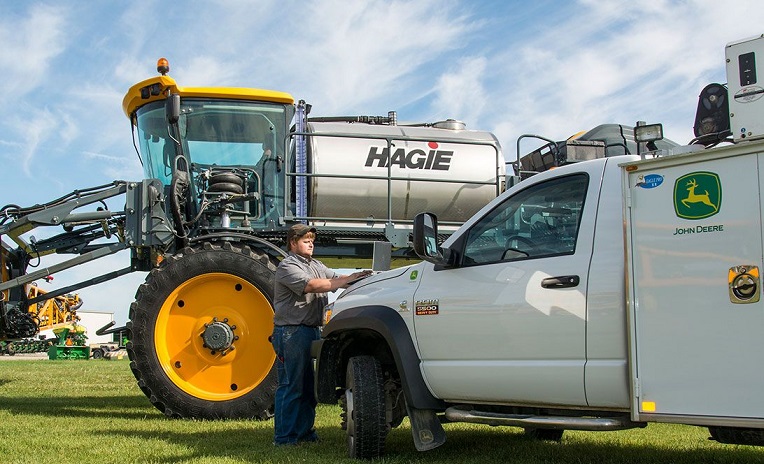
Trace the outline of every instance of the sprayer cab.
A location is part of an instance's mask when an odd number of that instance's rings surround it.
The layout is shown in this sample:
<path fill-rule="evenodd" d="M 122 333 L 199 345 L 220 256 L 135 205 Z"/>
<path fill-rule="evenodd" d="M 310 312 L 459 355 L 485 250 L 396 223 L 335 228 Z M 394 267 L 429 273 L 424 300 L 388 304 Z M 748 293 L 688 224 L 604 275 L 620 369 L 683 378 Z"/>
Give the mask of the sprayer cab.
<path fill-rule="evenodd" d="M 134 142 L 143 166 L 145 177 L 159 179 L 169 200 L 176 234 L 182 238 L 201 229 L 209 230 L 256 227 L 262 229 L 275 225 L 284 197 L 284 175 L 279 175 L 287 148 L 289 127 L 294 114 L 294 99 L 287 93 L 258 89 L 225 87 L 207 88 L 179 87 L 169 75 L 169 63 L 160 59 L 157 68 L 162 75 L 142 81 L 130 88 L 123 101 L 123 108 L 134 129 Z"/>

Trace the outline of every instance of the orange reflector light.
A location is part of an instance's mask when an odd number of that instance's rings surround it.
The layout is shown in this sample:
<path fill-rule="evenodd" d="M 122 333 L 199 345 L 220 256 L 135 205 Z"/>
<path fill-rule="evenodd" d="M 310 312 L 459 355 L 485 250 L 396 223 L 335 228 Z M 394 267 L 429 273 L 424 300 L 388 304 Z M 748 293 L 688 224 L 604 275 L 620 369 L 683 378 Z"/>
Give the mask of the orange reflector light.
<path fill-rule="evenodd" d="M 642 412 L 655 412 L 656 410 L 656 406 L 655 402 L 649 401 L 643 401 L 642 404 Z"/>

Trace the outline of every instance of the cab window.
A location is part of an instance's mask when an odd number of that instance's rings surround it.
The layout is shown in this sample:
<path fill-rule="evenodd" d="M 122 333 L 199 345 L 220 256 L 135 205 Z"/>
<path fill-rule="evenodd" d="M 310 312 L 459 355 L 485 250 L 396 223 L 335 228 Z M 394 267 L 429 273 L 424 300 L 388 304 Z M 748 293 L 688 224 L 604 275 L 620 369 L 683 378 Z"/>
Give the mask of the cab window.
<path fill-rule="evenodd" d="M 462 265 L 470 265 L 571 254 L 575 252 L 577 236 L 588 183 L 588 176 L 584 174 L 577 174 L 536 184 L 508 198 L 472 227 L 467 236 L 464 247 Z"/>

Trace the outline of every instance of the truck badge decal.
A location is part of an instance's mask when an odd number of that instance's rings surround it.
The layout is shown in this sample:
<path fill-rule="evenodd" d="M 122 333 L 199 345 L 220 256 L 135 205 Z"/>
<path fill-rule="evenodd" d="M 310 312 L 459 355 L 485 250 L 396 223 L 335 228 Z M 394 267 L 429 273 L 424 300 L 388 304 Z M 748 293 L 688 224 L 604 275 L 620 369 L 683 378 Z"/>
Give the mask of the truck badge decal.
<path fill-rule="evenodd" d="M 660 186 L 663 182 L 664 178 L 662 175 L 654 174 L 647 174 L 649 175 L 639 176 L 637 181 L 636 186 L 641 188 L 648 189 L 654 188 Z"/>
<path fill-rule="evenodd" d="M 699 171 L 687 174 L 677 179 L 674 186 L 674 208 L 677 216 L 684 219 L 695 220 L 711 217 L 719 212 L 722 199 L 722 189 L 719 176 L 713 172 Z"/>
<path fill-rule="evenodd" d="M 420 300 L 415 302 L 415 315 L 437 315 L 439 312 L 439 300 L 435 299 L 428 300 Z"/>
<path fill-rule="evenodd" d="M 449 171 L 450 167 L 450 163 L 454 152 L 449 150 L 438 150 L 438 142 L 429 142 L 427 146 L 431 149 L 428 151 L 418 148 L 413 149 L 407 152 L 404 148 L 396 148 L 391 156 L 388 147 L 371 146 L 365 164 L 366 167 L 374 167 L 385 168 L 389 166 L 397 166 L 402 169 L 414 169 L 437 170 Z"/>

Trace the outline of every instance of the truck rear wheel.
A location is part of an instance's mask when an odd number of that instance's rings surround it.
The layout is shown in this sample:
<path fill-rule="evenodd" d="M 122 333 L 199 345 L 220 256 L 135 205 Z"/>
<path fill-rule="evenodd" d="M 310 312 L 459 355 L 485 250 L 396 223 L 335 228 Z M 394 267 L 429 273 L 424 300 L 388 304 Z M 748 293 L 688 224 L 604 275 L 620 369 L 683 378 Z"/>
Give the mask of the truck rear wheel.
<path fill-rule="evenodd" d="M 720 443 L 759 446 L 764 446 L 764 429 L 759 429 L 732 427 L 708 427 L 712 439 L 717 441 Z"/>
<path fill-rule="evenodd" d="M 554 441 L 559 442 L 562 438 L 564 433 L 564 429 L 555 429 L 533 428 L 525 428 L 525 437 L 535 440 L 550 441 Z"/>
<path fill-rule="evenodd" d="M 276 264 L 267 256 L 247 247 L 226 243 L 219 245 L 207 243 L 198 248 L 186 248 L 149 273 L 144 284 L 140 286 L 130 310 L 130 341 L 127 346 L 131 367 L 141 389 L 155 406 L 169 417 L 215 419 L 270 418 L 277 384 L 274 352 L 268 339 L 272 332 L 273 323 L 272 294 Z"/>
<path fill-rule="evenodd" d="M 385 394 L 383 386 L 383 375 L 380 362 L 372 356 L 357 356 L 350 359 L 347 366 L 345 395 L 342 399 L 343 413 L 343 424 L 347 434 L 348 453 L 351 458 L 364 459 L 372 459 L 383 455 L 387 431 L 385 401 Z"/>

